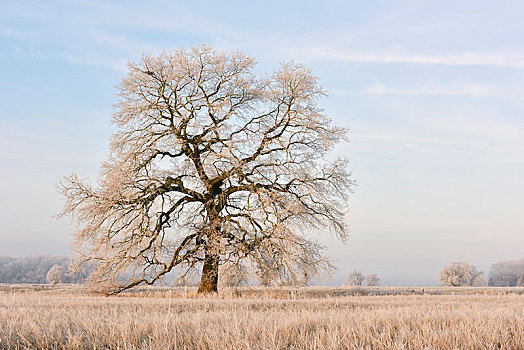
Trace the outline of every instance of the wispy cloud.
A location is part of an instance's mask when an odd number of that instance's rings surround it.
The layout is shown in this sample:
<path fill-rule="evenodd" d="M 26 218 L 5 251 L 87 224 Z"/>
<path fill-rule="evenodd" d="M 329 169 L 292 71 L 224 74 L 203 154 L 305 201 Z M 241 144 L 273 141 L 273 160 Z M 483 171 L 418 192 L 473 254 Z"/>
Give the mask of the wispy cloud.
<path fill-rule="evenodd" d="M 524 123 L 504 120 L 502 116 L 494 116 L 490 117 L 473 111 L 466 111 L 466 115 L 443 109 L 431 112 L 414 110 L 410 116 L 406 115 L 403 119 L 404 126 L 380 126 L 366 123 L 354 124 L 352 129 L 351 138 L 357 142 L 370 145 L 373 143 L 396 144 L 416 152 L 430 155 L 463 153 L 481 155 L 478 159 L 483 159 L 490 155 L 499 161 L 503 159 L 506 164 L 518 164 L 524 153 L 524 141 L 521 136 L 524 130 Z M 385 147 L 379 147 L 385 151 Z"/>
<path fill-rule="evenodd" d="M 126 67 L 127 61 L 124 59 L 106 59 L 95 57 L 81 57 L 69 54 L 60 56 L 60 60 L 61 59 L 68 63 L 76 65 L 93 67 L 107 69 L 117 72 L 122 73 L 126 71 Z"/>
<path fill-rule="evenodd" d="M 18 30 L 3 26 L 0 26 L 0 36 L 5 37 L 21 38 L 25 38 L 29 35 L 27 32 Z"/>
<path fill-rule="evenodd" d="M 308 47 L 300 50 L 306 56 L 316 59 L 331 60 L 343 62 L 378 63 L 401 63 L 424 64 L 449 65 L 466 66 L 476 66 L 480 65 L 495 66 L 517 68 L 524 68 L 524 53 L 518 52 L 499 52 L 495 53 L 467 52 L 447 54 L 425 54 L 411 53 L 401 50 L 395 50 L 379 52 L 365 52 L 337 51 L 328 49 Z"/>
<path fill-rule="evenodd" d="M 387 95 L 391 94 L 396 95 L 425 95 L 429 96 L 433 95 L 466 96 L 488 96 L 493 94 L 492 89 L 487 86 L 479 84 L 462 84 L 447 86 L 436 84 L 425 84 L 421 86 L 404 88 L 395 88 L 389 87 L 382 83 L 376 83 L 363 91 L 365 94 L 382 95 Z"/>

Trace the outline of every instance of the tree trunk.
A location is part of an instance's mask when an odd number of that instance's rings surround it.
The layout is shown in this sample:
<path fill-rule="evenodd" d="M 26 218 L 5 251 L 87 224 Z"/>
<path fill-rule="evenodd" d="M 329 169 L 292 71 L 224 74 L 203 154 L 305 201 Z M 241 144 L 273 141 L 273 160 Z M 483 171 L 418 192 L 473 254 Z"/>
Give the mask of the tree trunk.
<path fill-rule="evenodd" d="M 213 252 L 214 248 L 207 248 L 206 250 L 200 283 L 197 293 L 200 294 L 217 293 L 218 279 L 219 255 L 217 252 Z"/>
<path fill-rule="evenodd" d="M 197 292 L 199 294 L 203 294 L 216 293 L 218 288 L 218 272 L 220 256 L 220 221 L 215 211 L 214 202 L 212 199 L 208 204 L 207 213 L 209 222 L 206 234 L 207 238 L 205 249 L 205 254 L 203 267 L 201 276 L 200 285 Z"/>

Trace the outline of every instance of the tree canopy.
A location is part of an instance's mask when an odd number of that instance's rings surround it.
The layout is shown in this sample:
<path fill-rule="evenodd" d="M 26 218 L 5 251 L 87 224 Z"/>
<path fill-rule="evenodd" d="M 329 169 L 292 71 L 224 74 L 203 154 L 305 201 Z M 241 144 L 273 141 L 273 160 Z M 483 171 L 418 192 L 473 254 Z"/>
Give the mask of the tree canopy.
<path fill-rule="evenodd" d="M 345 285 L 352 286 L 362 286 L 365 280 L 365 276 L 363 274 L 361 270 L 356 269 L 349 274 L 346 282 Z"/>
<path fill-rule="evenodd" d="M 483 272 L 478 270 L 476 266 L 463 262 L 455 262 L 451 264 L 444 267 L 440 272 L 438 276 L 438 280 L 442 285 L 453 286 L 455 287 L 460 286 L 482 286 L 486 284 L 482 276 Z"/>
<path fill-rule="evenodd" d="M 112 137 L 108 158 L 102 165 L 96 186 L 74 174 L 63 179 L 58 186 L 65 199 L 63 215 L 72 215 L 80 227 L 75 234 L 80 261 L 91 261 L 96 267 L 90 278 L 91 282 L 114 287 L 116 292 L 142 283 L 152 284 L 175 267 L 202 270 L 199 292 L 216 291 L 220 263 L 263 265 L 268 261 L 289 278 L 295 278 L 297 266 L 308 265 L 319 268 L 328 264 L 319 244 L 305 235 L 308 230 L 330 230 L 343 240 L 348 236 L 344 220 L 347 197 L 353 185 L 345 157 L 330 161 L 326 157 L 336 144 L 346 137 L 347 129 L 335 125 L 316 103 L 326 94 L 311 71 L 294 62 L 284 63 L 270 76 L 259 76 L 254 73 L 255 60 L 237 52 L 225 53 L 206 46 L 199 46 L 186 50 L 164 51 L 158 57 L 147 53 L 137 62 L 128 64 L 128 72 L 120 84 L 112 120 L 117 130 Z"/>

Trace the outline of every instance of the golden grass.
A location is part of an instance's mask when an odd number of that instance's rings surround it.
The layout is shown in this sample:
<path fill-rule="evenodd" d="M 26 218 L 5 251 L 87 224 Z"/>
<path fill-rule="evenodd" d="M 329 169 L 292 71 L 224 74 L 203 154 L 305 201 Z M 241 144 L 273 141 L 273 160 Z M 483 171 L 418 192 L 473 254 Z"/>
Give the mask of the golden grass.
<path fill-rule="evenodd" d="M 524 349 L 524 297 L 509 290 L 484 289 L 464 290 L 467 294 L 419 295 L 419 289 L 408 295 L 354 295 L 354 290 L 338 288 L 280 289 L 263 290 L 259 289 L 230 290 L 213 297 L 194 297 L 194 290 L 172 289 L 148 289 L 113 297 L 90 295 L 81 289 L 58 288 L 38 291 L 27 288 L 0 288 L 0 348 L 137 349 Z M 375 289 L 376 293 L 388 289 Z"/>

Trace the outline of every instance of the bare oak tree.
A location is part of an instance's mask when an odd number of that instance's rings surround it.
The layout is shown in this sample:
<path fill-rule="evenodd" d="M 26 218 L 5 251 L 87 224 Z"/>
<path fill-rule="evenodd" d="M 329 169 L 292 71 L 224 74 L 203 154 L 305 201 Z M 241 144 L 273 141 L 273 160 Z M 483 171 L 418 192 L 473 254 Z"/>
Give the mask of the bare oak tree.
<path fill-rule="evenodd" d="M 93 185 L 73 175 L 64 178 L 58 185 L 66 203 L 61 216 L 72 215 L 79 225 L 75 238 L 81 261 L 91 261 L 96 267 L 90 278 L 91 282 L 112 287 L 114 293 L 140 284 L 152 284 L 174 268 L 201 269 L 200 293 L 215 292 L 217 288 L 219 265 L 224 262 L 254 264 L 266 253 L 277 257 L 278 269 L 289 272 L 307 256 L 310 263 L 325 262 L 318 245 L 304 234 L 309 230 L 330 228 L 343 241 L 347 234 L 344 222 L 345 202 L 353 184 L 344 158 L 330 161 L 325 157 L 340 140 L 345 138 L 347 130 L 333 124 L 316 103 L 325 93 L 309 70 L 293 62 L 285 63 L 270 76 L 258 77 L 253 70 L 256 61 L 239 53 L 225 53 L 200 45 L 189 50 L 166 51 L 156 57 L 146 53 L 137 63 L 128 64 L 128 72 L 119 86 L 119 100 L 115 106 L 112 120 L 117 129 L 112 138 L 108 159 L 102 164 L 98 183 Z"/>

